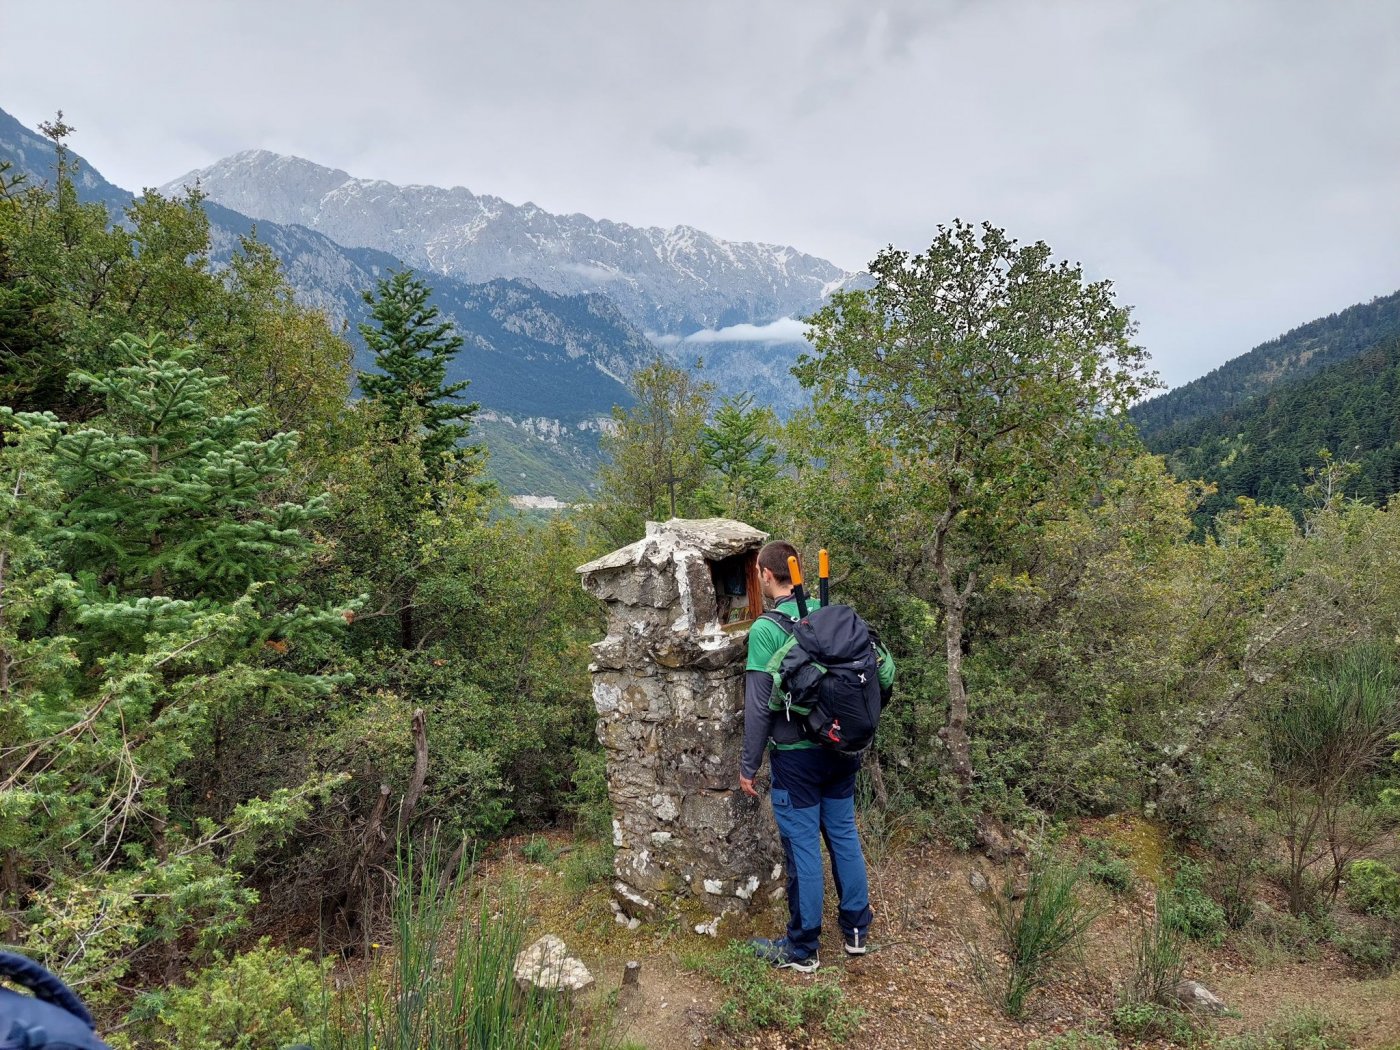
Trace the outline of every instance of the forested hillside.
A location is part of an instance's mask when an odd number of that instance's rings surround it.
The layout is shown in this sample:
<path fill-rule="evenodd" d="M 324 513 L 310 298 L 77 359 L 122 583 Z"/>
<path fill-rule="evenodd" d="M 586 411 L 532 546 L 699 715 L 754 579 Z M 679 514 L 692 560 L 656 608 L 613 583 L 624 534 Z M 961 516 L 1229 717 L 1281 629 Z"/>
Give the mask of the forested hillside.
<path fill-rule="evenodd" d="M 607 457 L 589 505 L 545 521 L 511 515 L 488 474 L 476 404 L 456 362 L 484 353 L 448 308 L 462 303 L 406 271 L 369 280 L 359 329 L 369 361 L 322 312 L 299 302 L 275 253 L 245 237 L 216 265 L 209 214 L 196 199 L 135 198 L 115 223 L 106 203 L 80 199 L 62 127 L 50 127 L 56 176 L 45 185 L 0 165 L 0 934 L 74 983 L 117 1050 L 614 1049 L 623 1012 L 684 1014 L 691 1031 L 650 1047 L 727 1046 L 1348 1047 L 1370 1030 L 1394 1044 L 1400 940 L 1400 660 L 1400 515 L 1389 506 L 1395 458 L 1368 467 L 1377 497 L 1351 500 L 1323 482 L 1302 508 L 1232 501 L 1197 530 L 1203 494 L 1143 448 L 1127 412 L 1155 383 L 1112 286 L 989 223 L 948 222 L 919 254 L 891 246 L 872 260 L 870 287 L 838 290 L 812 320 L 810 351 L 794 371 L 811 404 L 790 420 L 660 360 L 636 369 L 600 443 Z M 820 973 L 774 973 L 747 948 L 691 933 L 716 894 L 705 878 L 670 880 L 633 922 L 614 908 L 612 810 L 588 666 L 602 622 L 574 567 L 639 538 L 647 519 L 734 517 L 795 543 L 809 564 L 832 551 L 835 592 L 876 626 L 899 671 L 855 794 L 878 906 L 869 955 L 846 957 L 837 938 Z M 1392 337 L 1239 424 L 1251 447 L 1353 434 L 1381 450 L 1400 343 Z M 701 733 L 680 701 L 672 717 L 611 723 L 640 743 L 674 732 L 695 752 L 669 820 L 721 805 L 762 820 L 754 802 L 711 772 L 710 734 L 740 732 L 737 719 L 712 719 Z M 1316 991 L 1321 1014 L 1250 1017 L 1248 1032 L 1183 1003 L 1180 979 L 1244 976 L 1281 996 Z M 567 936 L 609 980 L 577 999 L 519 990 L 512 967 L 521 943 L 549 931 Z M 484 285 L 470 309 L 582 383 L 546 309 L 517 332 L 522 284 Z M 782 901 L 752 900 L 751 932 L 775 935 L 788 921 Z M 644 955 L 657 998 L 618 987 L 624 961 Z M 678 642 L 712 655 L 713 621 Z M 1351 1019 L 1325 1012 L 1342 999 L 1362 1005 Z M 1240 1009 L 1271 1002 L 1242 985 Z"/>
<path fill-rule="evenodd" d="M 1133 407 L 1131 416 L 1147 444 L 1155 450 L 1167 450 L 1194 444 L 1192 427 L 1198 421 L 1239 409 L 1251 398 L 1279 384 L 1301 378 L 1375 346 L 1389 336 L 1400 334 L 1400 291 L 1308 323 L 1231 360 L 1199 378 Z"/>
<path fill-rule="evenodd" d="M 1167 456 L 1169 466 L 1179 477 L 1204 479 L 1218 486 L 1218 491 L 1204 500 L 1201 513 L 1208 516 L 1231 507 L 1239 496 L 1286 507 L 1299 515 L 1318 498 L 1316 487 L 1322 474 L 1333 473 L 1332 483 L 1347 494 L 1372 503 L 1383 503 L 1400 490 L 1400 336 L 1390 336 L 1367 349 L 1304 378 L 1281 384 L 1235 408 L 1163 431 L 1151 445 Z M 1191 443 L 1184 446 L 1173 444 L 1183 439 Z"/>

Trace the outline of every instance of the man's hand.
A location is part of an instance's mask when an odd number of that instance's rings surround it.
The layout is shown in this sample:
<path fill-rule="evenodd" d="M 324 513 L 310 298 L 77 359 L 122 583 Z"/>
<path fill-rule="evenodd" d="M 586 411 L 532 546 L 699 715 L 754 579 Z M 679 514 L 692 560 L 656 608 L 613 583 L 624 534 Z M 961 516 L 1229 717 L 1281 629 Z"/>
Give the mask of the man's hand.
<path fill-rule="evenodd" d="M 752 797 L 759 798 L 759 792 L 755 789 L 754 779 L 745 777 L 740 773 L 739 780 L 739 786 L 744 793 Z"/>

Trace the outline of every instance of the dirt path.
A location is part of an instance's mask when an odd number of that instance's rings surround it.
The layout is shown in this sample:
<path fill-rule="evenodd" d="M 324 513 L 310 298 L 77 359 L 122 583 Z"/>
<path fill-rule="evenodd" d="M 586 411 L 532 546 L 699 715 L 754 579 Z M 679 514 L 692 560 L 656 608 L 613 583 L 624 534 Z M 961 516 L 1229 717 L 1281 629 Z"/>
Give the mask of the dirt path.
<path fill-rule="evenodd" d="M 598 976 L 601 1001 L 615 1001 L 619 1034 L 628 1050 L 692 1050 L 697 1047 L 825 1048 L 848 1044 L 866 1050 L 942 1049 L 1018 1050 L 1037 1040 L 1075 1029 L 1108 1032 L 1117 989 L 1127 971 L 1131 936 L 1151 895 L 1146 882 L 1124 900 L 1095 889 L 1103 914 L 1095 923 L 1082 951 L 1033 997 L 1025 1021 L 1011 1021 L 993 1006 L 976 974 L 999 964 L 987 901 L 972 887 L 974 872 L 997 883 L 1005 872 L 981 857 L 923 844 L 871 849 L 872 900 L 877 912 L 872 953 L 852 960 L 842 953 L 833 910 L 827 917 L 822 973 L 810 976 L 782 970 L 777 978 L 794 986 L 835 978 L 844 996 L 867 1012 L 855 1035 L 839 1042 L 819 1031 L 768 1031 L 736 1036 L 719 1031 L 713 1018 L 729 991 L 694 968 L 696 957 L 721 951 L 722 943 L 673 928 L 627 931 L 612 921 L 604 884 L 579 893 L 566 890 L 556 872 L 536 871 L 530 897 L 534 924 L 543 932 L 557 932 Z M 1298 1008 L 1315 1007 L 1354 1026 L 1354 1047 L 1400 1050 L 1400 973 L 1388 979 L 1363 978 L 1329 947 L 1307 964 L 1285 959 L 1260 966 L 1229 945 L 1218 951 L 1193 948 L 1186 974 L 1214 988 L 1240 1016 L 1220 1021 L 1215 1029 L 1222 1037 L 1256 1030 Z M 777 933 L 786 919 L 781 903 L 733 936 Z M 628 958 L 642 962 L 641 984 L 635 989 L 618 988 Z M 1120 1042 L 1120 1046 L 1170 1044 Z"/>

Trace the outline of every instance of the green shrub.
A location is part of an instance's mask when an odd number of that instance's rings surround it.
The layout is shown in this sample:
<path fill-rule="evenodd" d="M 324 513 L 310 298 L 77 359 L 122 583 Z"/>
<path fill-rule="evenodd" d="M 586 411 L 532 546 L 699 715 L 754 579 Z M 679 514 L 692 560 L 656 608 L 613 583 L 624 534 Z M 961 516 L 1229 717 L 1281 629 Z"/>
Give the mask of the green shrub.
<path fill-rule="evenodd" d="M 1400 920 L 1400 872 L 1376 860 L 1358 860 L 1348 867 L 1345 879 L 1345 899 L 1349 907 L 1357 911 L 1387 919 Z"/>
<path fill-rule="evenodd" d="M 528 842 L 522 847 L 522 857 L 528 862 L 534 864 L 548 864 L 558 857 L 558 852 L 547 839 L 539 836 L 532 836 Z"/>
<path fill-rule="evenodd" d="M 606 756 L 600 748 L 576 748 L 573 753 L 575 764 L 572 790 L 568 797 L 567 804 L 575 819 L 575 832 L 578 837 L 607 842 L 612 841 L 613 810 L 608 792 L 606 772 Z"/>
<path fill-rule="evenodd" d="M 589 842 L 578 844 L 565 859 L 562 871 L 564 886 L 570 893 L 579 894 L 595 884 L 611 880 L 614 874 L 613 867 L 614 850 L 610 843 Z"/>
<path fill-rule="evenodd" d="M 1382 920 L 1365 923 L 1355 927 L 1334 932 L 1331 939 L 1334 946 L 1359 966 L 1382 975 L 1390 974 L 1400 956 L 1400 939 L 1394 926 Z"/>
<path fill-rule="evenodd" d="M 1003 1009 L 1012 1017 L 1023 1017 L 1026 1002 L 1031 993 L 1045 982 L 1055 961 L 1077 943 L 1100 912 L 1081 903 L 1076 896 L 1076 890 L 1083 876 L 1083 869 L 1069 864 L 1051 849 L 1043 848 L 1033 852 L 1023 898 L 1014 899 L 1011 879 L 993 901 L 997 923 L 1009 961 L 997 995 Z"/>
<path fill-rule="evenodd" d="M 1254 966 L 1267 967 L 1285 961 L 1315 959 L 1318 955 L 1318 944 L 1326 935 L 1318 921 L 1271 909 L 1260 909 L 1241 932 L 1239 944 Z"/>
<path fill-rule="evenodd" d="M 1049 1037 L 1032 1041 L 1028 1046 L 1028 1050 L 1118 1050 L 1119 1044 L 1112 1036 L 1104 1033 L 1089 1031 L 1072 1030 Z"/>
<path fill-rule="evenodd" d="M 1159 890 L 1152 919 L 1142 921 L 1133 941 L 1133 970 L 1128 979 L 1124 1002 L 1171 1005 L 1171 993 L 1183 976 L 1183 931 L 1164 920 L 1168 896 Z"/>
<path fill-rule="evenodd" d="M 1080 843 L 1086 857 L 1085 870 L 1088 877 L 1118 894 L 1126 893 L 1132 887 L 1134 880 L 1133 870 L 1116 848 L 1105 840 L 1081 836 Z"/>
<path fill-rule="evenodd" d="M 136 1026 L 149 1019 L 155 1021 L 147 1045 L 175 1050 L 277 1050 L 291 1043 L 309 1040 L 320 1027 L 326 999 L 327 962 L 314 960 L 306 950 L 294 952 L 272 947 L 265 937 L 252 949 L 189 976 L 189 985 L 168 991 L 150 993 L 137 1001 L 130 1017 Z"/>
<path fill-rule="evenodd" d="M 1192 939 L 1216 946 L 1223 944 L 1227 922 L 1224 909 L 1203 891 L 1204 869 L 1198 864 L 1183 857 L 1178 864 L 1172 884 L 1166 896 L 1163 922 L 1179 930 Z"/>
<path fill-rule="evenodd" d="M 1400 667 L 1387 646 L 1364 644 L 1303 668 L 1288 695 L 1268 712 L 1264 721 L 1271 765 L 1270 818 L 1287 854 L 1284 882 L 1293 914 L 1325 915 L 1335 903 L 1344 880 L 1346 863 L 1379 835 L 1378 814 L 1361 800 L 1367 785 L 1390 755 L 1389 737 L 1400 728 Z"/>
<path fill-rule="evenodd" d="M 1189 1044 L 1195 1040 L 1195 1020 L 1181 1008 L 1160 1003 L 1139 1001 L 1119 1004 L 1112 1013 L 1112 1023 L 1119 1034 L 1134 1041 L 1160 1039 Z"/>
<path fill-rule="evenodd" d="M 1305 1008 L 1285 1015 L 1268 1025 L 1263 1031 L 1217 1040 L 1214 1045 L 1221 1050 L 1347 1050 L 1352 1044 L 1349 1026 L 1314 1008 Z"/>
<path fill-rule="evenodd" d="M 724 986 L 728 994 L 717 1011 L 716 1020 L 722 1029 L 733 1035 L 745 1035 L 765 1028 L 793 1032 L 815 1027 L 838 1041 L 853 1036 L 864 1014 L 847 1001 L 833 974 L 823 974 L 801 984 L 792 984 L 780 978 L 772 966 L 756 958 L 748 944 L 733 943 L 716 956 L 696 962 L 701 971 Z"/>
<path fill-rule="evenodd" d="M 1243 816 L 1236 815 L 1212 836 L 1212 844 L 1218 854 L 1211 866 L 1210 883 L 1223 910 L 1228 927 L 1233 930 L 1242 929 L 1252 917 L 1255 880 L 1261 869 L 1261 857 L 1266 854 L 1269 844 L 1266 834 L 1255 829 Z"/>

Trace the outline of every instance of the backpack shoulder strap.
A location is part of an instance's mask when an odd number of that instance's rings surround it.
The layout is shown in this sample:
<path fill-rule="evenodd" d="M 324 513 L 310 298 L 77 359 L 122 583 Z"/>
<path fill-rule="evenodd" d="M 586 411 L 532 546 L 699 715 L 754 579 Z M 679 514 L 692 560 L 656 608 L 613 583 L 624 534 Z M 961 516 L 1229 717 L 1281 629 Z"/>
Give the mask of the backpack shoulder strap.
<path fill-rule="evenodd" d="M 770 609 L 760 615 L 759 619 L 767 620 L 777 625 L 787 634 L 792 634 L 797 626 L 798 619 L 775 609 Z"/>

